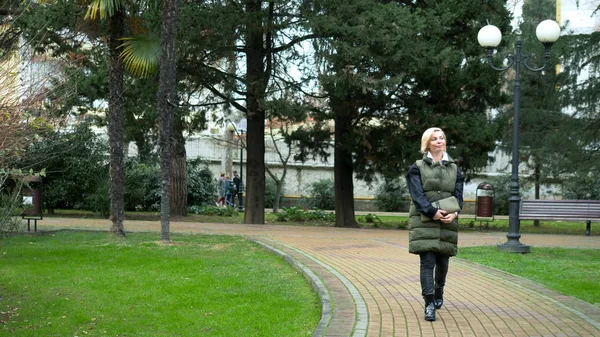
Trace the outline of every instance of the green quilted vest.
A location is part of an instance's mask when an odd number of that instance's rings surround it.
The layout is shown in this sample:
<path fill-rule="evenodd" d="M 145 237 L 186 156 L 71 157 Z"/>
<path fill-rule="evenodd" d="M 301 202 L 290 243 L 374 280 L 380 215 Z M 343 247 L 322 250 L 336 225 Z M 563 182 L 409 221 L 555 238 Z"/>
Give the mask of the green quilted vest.
<path fill-rule="evenodd" d="M 438 220 L 422 222 L 420 215 L 417 211 L 415 205 L 411 204 L 409 212 L 409 252 L 416 254 L 429 251 L 442 253 L 453 256 L 457 254 L 458 229 L 458 225 L 456 221 L 446 224 Z M 436 201 L 453 195 L 455 187 L 457 175 L 457 166 L 450 157 L 448 161 L 434 162 L 429 158 L 425 157 L 415 162 L 420 171 L 422 185 L 425 193 L 430 202 Z"/>

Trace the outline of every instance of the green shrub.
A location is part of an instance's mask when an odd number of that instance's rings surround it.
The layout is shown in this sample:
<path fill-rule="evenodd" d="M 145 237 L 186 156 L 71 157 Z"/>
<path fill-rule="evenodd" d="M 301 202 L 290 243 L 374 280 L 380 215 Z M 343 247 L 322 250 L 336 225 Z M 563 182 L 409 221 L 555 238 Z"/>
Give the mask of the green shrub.
<path fill-rule="evenodd" d="M 326 212 L 322 210 L 317 208 L 312 208 L 314 209 L 310 212 L 306 212 L 307 217 L 309 220 L 313 220 L 329 222 L 335 222 L 335 213 L 333 212 Z"/>
<path fill-rule="evenodd" d="M 150 166 L 144 163 L 140 163 L 138 159 L 130 159 L 125 166 L 126 184 L 125 194 L 124 196 L 126 209 L 132 211 L 136 210 L 145 211 L 156 211 L 160 209 L 161 189 L 160 166 L 157 164 Z M 194 206 L 211 205 L 215 203 L 217 193 L 212 173 L 205 162 L 198 158 L 187 161 L 187 177 L 188 199 L 188 206 Z"/>
<path fill-rule="evenodd" d="M 214 205 L 216 201 L 218 193 L 216 184 L 213 175 L 206 162 L 198 158 L 187 161 L 187 178 L 188 200 L 188 206 Z"/>
<path fill-rule="evenodd" d="M 386 179 L 377 189 L 375 203 L 379 210 L 387 212 L 396 212 L 404 210 L 406 203 L 409 198 L 407 187 L 404 179 L 397 178 L 393 179 Z"/>
<path fill-rule="evenodd" d="M 161 197 L 160 192 L 161 185 L 160 167 L 157 165 L 150 166 L 144 163 L 139 162 L 138 158 L 129 158 L 125 165 L 125 180 L 124 199 L 125 209 L 128 211 L 158 211 L 160 207 L 160 201 Z"/>
<path fill-rule="evenodd" d="M 277 221 L 286 222 L 300 222 L 305 221 L 306 217 L 306 211 L 298 207 L 293 206 L 288 208 L 284 207 L 277 213 L 275 213 Z"/>
<path fill-rule="evenodd" d="M 265 180 L 265 208 L 273 208 L 275 203 L 276 185 L 275 181 L 270 177 L 267 176 Z M 280 206 L 283 199 L 285 189 L 283 187 L 280 195 L 279 204 Z"/>
<path fill-rule="evenodd" d="M 287 208 L 283 207 L 281 211 L 275 214 L 277 221 L 284 222 L 295 222 L 318 221 L 331 222 L 335 221 L 335 213 L 331 212 L 325 212 L 320 209 L 314 209 L 313 211 L 309 211 L 302 209 L 298 207 L 291 207 Z"/>
<path fill-rule="evenodd" d="M 81 209 L 89 209 L 85 200 L 95 194 L 99 188 L 96 184 L 100 182 L 99 178 L 108 175 L 108 145 L 106 140 L 93 132 L 89 124 L 82 123 L 76 125 L 75 130 L 68 132 L 54 132 L 45 134 L 43 138 L 31 145 L 23 155 L 17 165 L 21 167 L 29 167 L 36 171 L 46 170 L 46 174 L 43 180 L 43 196 L 44 204 L 51 212 L 53 208 Z"/>
<path fill-rule="evenodd" d="M 594 176 L 587 174 L 574 174 L 563 181 L 562 187 L 563 199 L 586 200 L 600 200 L 600 180 L 598 176 Z"/>
<path fill-rule="evenodd" d="M 494 188 L 494 214 L 499 215 L 508 215 L 509 211 L 509 201 L 510 191 L 511 175 L 504 175 L 491 178 L 489 182 Z M 528 190 L 531 183 L 524 179 L 519 180 L 521 190 Z"/>
<path fill-rule="evenodd" d="M 370 213 L 358 218 L 360 222 L 371 223 L 380 223 L 382 222 L 376 214 L 374 214 Z"/>
<path fill-rule="evenodd" d="M 235 207 L 222 207 L 210 205 L 206 206 L 191 205 L 193 206 L 188 207 L 188 213 L 193 214 L 213 216 L 235 217 L 239 216 L 239 213 Z"/>
<path fill-rule="evenodd" d="M 402 220 L 404 221 L 400 221 L 397 226 L 398 229 L 404 229 L 404 230 L 408 228 L 409 222 L 409 220 Z"/>
<path fill-rule="evenodd" d="M 98 213 L 102 216 L 108 216 L 110 213 L 110 186 L 108 177 L 102 176 L 97 178 L 95 183 L 96 189 L 84 197 L 82 205 L 80 208 Z"/>
<path fill-rule="evenodd" d="M 335 198 L 334 181 L 330 179 L 321 179 L 309 185 L 307 192 L 310 198 L 305 199 L 310 208 L 315 208 L 327 210 L 331 210 L 335 209 Z"/>
<path fill-rule="evenodd" d="M 373 224 L 374 229 L 375 228 L 390 228 L 394 227 L 390 224 L 386 224 L 375 214 L 370 213 L 363 216 L 359 216 L 357 220 L 362 223 L 368 223 Z"/>
<path fill-rule="evenodd" d="M 21 191 L 23 187 L 23 181 L 24 175 L 20 174 L 15 175 L 0 169 L 0 235 L 4 235 L 19 230 L 23 224 L 23 220 L 18 215 L 20 212 L 22 205 Z"/>

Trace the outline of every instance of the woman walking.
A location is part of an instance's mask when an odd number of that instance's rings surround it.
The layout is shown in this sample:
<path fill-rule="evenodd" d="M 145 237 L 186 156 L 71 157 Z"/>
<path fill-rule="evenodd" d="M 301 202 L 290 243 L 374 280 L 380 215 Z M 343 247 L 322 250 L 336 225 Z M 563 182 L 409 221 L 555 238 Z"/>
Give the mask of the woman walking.
<path fill-rule="evenodd" d="M 434 127 L 426 130 L 422 136 L 420 149 L 423 154 L 423 158 L 415 162 L 410 168 L 406 177 L 408 187 L 412 200 L 409 212 L 409 252 L 420 255 L 420 280 L 422 293 L 425 303 L 425 321 L 435 321 L 436 309 L 440 309 L 443 304 L 443 295 L 449 263 L 449 258 L 457 254 L 458 229 L 457 216 L 463 205 L 463 199 L 464 177 L 454 161 L 446 152 L 446 138 L 444 132 L 439 128 Z"/>

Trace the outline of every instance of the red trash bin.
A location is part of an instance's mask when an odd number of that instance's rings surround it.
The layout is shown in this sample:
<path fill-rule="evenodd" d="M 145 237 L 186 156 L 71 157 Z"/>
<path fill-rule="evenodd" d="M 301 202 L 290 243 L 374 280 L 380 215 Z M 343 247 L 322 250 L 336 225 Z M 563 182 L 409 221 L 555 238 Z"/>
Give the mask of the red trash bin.
<path fill-rule="evenodd" d="M 476 191 L 476 218 L 494 218 L 494 189 L 492 185 L 488 183 L 484 182 L 479 184 Z"/>

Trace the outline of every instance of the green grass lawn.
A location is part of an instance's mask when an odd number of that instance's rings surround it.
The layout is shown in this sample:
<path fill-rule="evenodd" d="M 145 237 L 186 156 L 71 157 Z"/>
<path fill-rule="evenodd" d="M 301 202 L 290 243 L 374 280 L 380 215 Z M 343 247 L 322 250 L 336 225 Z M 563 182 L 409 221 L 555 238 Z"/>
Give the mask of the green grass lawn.
<path fill-rule="evenodd" d="M 188 235 L 172 234 L 173 244 L 165 245 L 159 243 L 159 234 L 132 233 L 125 239 L 114 238 L 109 233 L 77 232 L 59 232 L 52 235 L 33 236 L 23 235 L 0 239 L 0 335 L 7 336 L 255 336 L 310 336 L 320 320 L 320 304 L 317 296 L 305 278 L 279 257 L 265 251 L 259 246 L 240 237 Z"/>
<path fill-rule="evenodd" d="M 472 247 L 468 248 L 460 248 L 457 257 L 501 270 L 516 275 L 523 277 L 546 286 L 565 295 L 573 296 L 600 307 L 600 250 L 590 249 L 555 248 L 532 247 L 530 253 L 526 254 L 509 253 L 498 251 L 496 247 Z"/>

